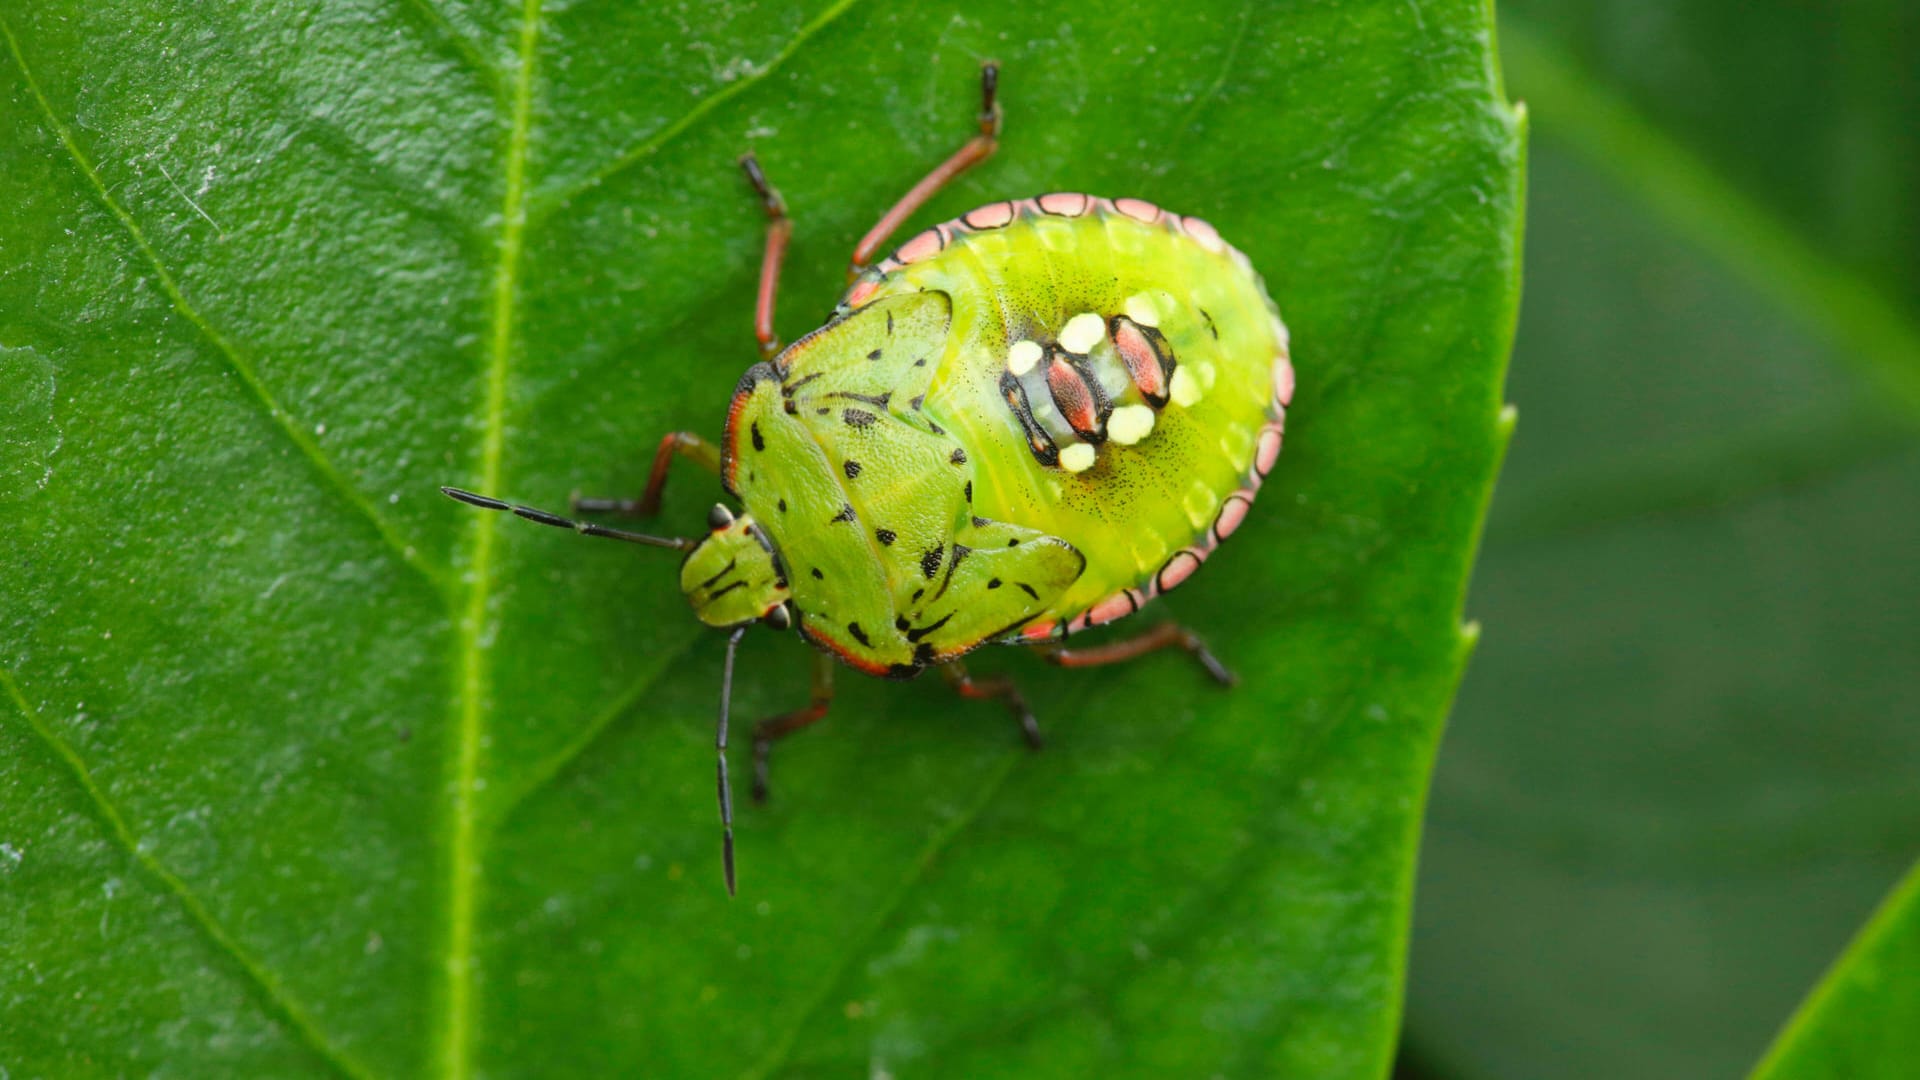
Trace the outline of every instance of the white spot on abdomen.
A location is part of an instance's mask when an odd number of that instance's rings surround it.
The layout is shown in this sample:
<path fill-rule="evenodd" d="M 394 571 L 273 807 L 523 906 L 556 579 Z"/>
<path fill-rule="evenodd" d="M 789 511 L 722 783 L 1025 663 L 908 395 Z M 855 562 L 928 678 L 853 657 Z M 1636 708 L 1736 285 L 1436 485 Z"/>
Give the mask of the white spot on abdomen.
<path fill-rule="evenodd" d="M 1080 473 L 1090 468 L 1095 462 L 1097 454 L 1094 446 L 1088 443 L 1076 443 L 1059 451 L 1059 462 L 1061 467 L 1072 473 Z"/>
<path fill-rule="evenodd" d="M 1089 312 L 1077 315 L 1068 321 L 1059 333 L 1059 344 L 1066 352 L 1085 355 L 1105 337 L 1105 322 L 1099 315 Z"/>

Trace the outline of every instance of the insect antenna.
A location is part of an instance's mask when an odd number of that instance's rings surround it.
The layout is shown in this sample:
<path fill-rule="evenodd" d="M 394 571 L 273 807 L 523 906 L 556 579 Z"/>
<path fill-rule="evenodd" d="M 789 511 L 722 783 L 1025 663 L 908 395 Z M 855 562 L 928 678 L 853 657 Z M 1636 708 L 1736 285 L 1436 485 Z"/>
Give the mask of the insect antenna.
<path fill-rule="evenodd" d="M 718 804 L 723 831 L 723 869 L 726 887 L 730 897 L 736 895 L 736 879 L 734 841 L 732 827 L 732 805 L 727 756 L 731 690 L 737 647 L 748 627 L 743 625 L 732 632 L 728 639 L 723 668 L 723 680 L 716 736 Z"/>
<path fill-rule="evenodd" d="M 527 506 L 514 504 L 444 485 L 440 490 L 450 498 L 479 508 L 512 513 L 535 523 L 572 530 L 587 536 L 601 537 L 639 544 L 683 551 L 692 550 L 696 545 L 694 541 L 682 538 L 660 537 L 602 526 L 597 524 L 572 520 L 550 512 Z"/>

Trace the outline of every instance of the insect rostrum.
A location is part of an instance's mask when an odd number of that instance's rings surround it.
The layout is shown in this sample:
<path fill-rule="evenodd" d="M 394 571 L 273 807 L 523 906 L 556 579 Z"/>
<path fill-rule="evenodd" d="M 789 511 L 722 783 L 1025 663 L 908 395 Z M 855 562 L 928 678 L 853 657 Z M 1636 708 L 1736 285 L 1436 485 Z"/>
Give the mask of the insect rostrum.
<path fill-rule="evenodd" d="M 951 178 L 994 152 L 999 130 L 996 65 L 983 67 L 980 132 L 890 209 L 854 251 L 850 287 L 827 324 L 782 349 L 772 330 L 779 271 L 792 226 L 784 204 L 750 155 L 741 164 L 770 219 L 754 321 L 763 356 L 737 383 L 718 445 L 683 431 L 664 436 L 640 500 L 575 500 L 576 512 L 654 512 L 675 456 L 716 471 L 743 513 L 716 505 L 699 540 L 655 537 L 591 524 L 449 488 L 455 499 L 579 532 L 686 551 L 679 582 L 701 622 L 730 631 L 716 744 L 727 889 L 735 885 L 726 748 L 734 645 L 753 623 L 794 630 L 822 651 L 809 707 L 763 722 L 755 729 L 755 797 L 763 797 L 771 743 L 821 718 L 832 700 L 832 658 L 869 675 L 908 678 L 936 665 L 963 695 L 1002 700 L 1036 746 L 1039 732 L 1022 698 L 1005 680 L 972 680 L 959 658 L 984 643 L 1023 644 L 1067 668 L 1118 662 L 1167 645 L 1185 648 L 1220 682 L 1232 678 L 1190 630 L 1166 623 L 1126 641 L 1069 649 L 1068 636 L 1122 618 L 1188 578 L 1241 523 L 1278 456 L 1294 383 L 1286 329 L 1251 264 L 1207 223 L 1139 200 L 1063 193 L 992 203 L 918 233 L 876 263 L 872 258 L 897 227 Z"/>

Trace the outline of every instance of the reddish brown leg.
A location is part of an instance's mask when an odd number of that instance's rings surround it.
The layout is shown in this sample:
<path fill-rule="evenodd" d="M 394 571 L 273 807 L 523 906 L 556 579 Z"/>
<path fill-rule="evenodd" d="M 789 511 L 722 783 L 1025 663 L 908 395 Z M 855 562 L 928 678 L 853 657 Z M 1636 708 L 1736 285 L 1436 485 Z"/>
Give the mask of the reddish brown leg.
<path fill-rule="evenodd" d="M 979 133 L 929 173 L 897 202 L 861 240 L 853 253 L 849 273 L 850 281 L 864 271 L 878 251 L 906 220 L 952 179 L 994 153 L 1001 127 L 1001 114 L 997 102 L 997 64 L 990 61 L 981 66 L 982 109 L 979 118 Z"/>
<path fill-rule="evenodd" d="M 775 742 L 822 719 L 828 711 L 834 696 L 834 675 L 835 661 L 828 654 L 816 652 L 810 703 L 806 707 L 762 721 L 754 729 L 754 773 L 752 796 L 756 802 L 765 802 L 769 794 L 770 753 Z"/>
<path fill-rule="evenodd" d="M 1063 667 L 1089 667 L 1123 662 L 1162 648 L 1176 646 L 1190 653 L 1213 678 L 1222 685 L 1231 686 L 1237 683 L 1237 677 L 1210 653 L 1201 639 L 1191 631 L 1177 624 L 1166 623 L 1131 638 L 1107 644 L 1077 649 L 1059 648 L 1043 649 L 1041 654 L 1047 661 Z"/>
<path fill-rule="evenodd" d="M 1030 748 L 1037 750 L 1044 746 L 1044 741 L 1034 716 L 1024 699 L 1010 680 L 1000 677 L 976 681 L 967 672 L 963 664 L 956 660 L 941 665 L 940 672 L 961 696 L 975 700 L 1000 699 L 1017 721 Z"/>
<path fill-rule="evenodd" d="M 691 432 L 671 432 L 663 437 L 655 454 L 646 487 L 640 499 L 587 498 L 574 495 L 570 501 L 574 511 L 581 513 L 611 513 L 638 516 L 652 516 L 658 512 L 671 461 L 677 454 L 717 474 L 720 467 L 720 449 Z"/>
<path fill-rule="evenodd" d="M 779 277 L 792 228 L 783 199 L 767 180 L 755 156 L 751 152 L 740 159 L 740 165 L 747 179 L 760 199 L 769 220 L 767 239 L 761 269 L 756 303 L 754 327 L 763 358 L 770 358 L 779 352 L 780 346 L 774 327 L 774 317 Z"/>

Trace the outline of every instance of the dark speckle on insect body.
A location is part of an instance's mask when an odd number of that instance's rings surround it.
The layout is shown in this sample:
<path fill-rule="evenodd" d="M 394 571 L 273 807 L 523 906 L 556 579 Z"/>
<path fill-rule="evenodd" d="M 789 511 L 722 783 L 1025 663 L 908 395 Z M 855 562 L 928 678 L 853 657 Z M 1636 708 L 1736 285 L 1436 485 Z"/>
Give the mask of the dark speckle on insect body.
<path fill-rule="evenodd" d="M 971 523 L 974 527 L 979 528 L 985 527 L 991 524 L 990 520 L 976 515 L 971 517 Z"/>
<path fill-rule="evenodd" d="M 985 587 L 990 590 L 997 589 L 1001 587 L 1004 583 L 998 578 L 991 578 Z"/>
<path fill-rule="evenodd" d="M 917 588 L 911 596 L 911 602 L 918 602 L 925 593 L 925 588 Z"/>
<path fill-rule="evenodd" d="M 863 646 L 871 648 L 872 644 L 868 636 L 856 621 L 848 623 L 848 629 L 851 635 Z"/>
<path fill-rule="evenodd" d="M 853 508 L 850 504 L 843 504 L 841 511 L 834 517 L 830 519 L 830 523 L 834 523 L 851 522 L 855 520 L 855 512 Z"/>
<path fill-rule="evenodd" d="M 965 484 L 964 491 L 965 500 L 970 504 L 973 500 L 973 484 L 970 480 Z"/>
<path fill-rule="evenodd" d="M 904 632 L 908 630 L 911 624 L 904 615 L 896 617 L 895 624 L 895 629 Z"/>
<path fill-rule="evenodd" d="M 848 479 L 853 479 L 858 477 L 861 473 L 862 467 L 858 461 L 852 459 L 848 459 L 842 463 L 844 473 Z"/>
<path fill-rule="evenodd" d="M 878 418 L 872 413 L 863 409 L 847 408 L 842 411 L 842 419 L 848 425 L 857 429 L 864 429 L 875 423 Z"/>
<path fill-rule="evenodd" d="M 824 573 L 817 567 L 811 568 L 811 575 L 817 580 L 824 580 Z"/>
<path fill-rule="evenodd" d="M 920 567 L 924 576 L 929 579 L 933 578 L 938 571 L 945 557 L 945 547 L 938 545 L 925 553 L 920 560 Z"/>
<path fill-rule="evenodd" d="M 816 414 L 822 416 L 829 415 L 831 410 L 827 407 L 818 407 L 816 410 Z"/>
<path fill-rule="evenodd" d="M 879 542 L 884 545 L 892 545 L 896 539 L 896 533 L 892 530 L 884 528 L 876 529 L 875 535 Z"/>
<path fill-rule="evenodd" d="M 923 666 L 933 663 L 936 658 L 934 647 L 929 643 L 923 642 L 917 645 L 914 655 L 915 663 Z"/>
<path fill-rule="evenodd" d="M 752 445 L 755 451 L 761 451 L 765 449 L 765 442 L 761 432 L 756 421 L 750 424 L 750 433 Z"/>
<path fill-rule="evenodd" d="M 881 359 L 883 354 L 883 350 L 877 348 L 866 354 L 869 361 L 877 361 Z"/>
<path fill-rule="evenodd" d="M 1018 546 L 1020 542 L 1019 538 L 1011 538 L 1008 542 L 1008 547 L 1014 547 Z"/>
<path fill-rule="evenodd" d="M 964 448 L 956 447 L 952 452 L 949 459 L 951 464 L 958 465 L 963 465 L 967 463 L 968 459 L 966 454 Z"/>
<path fill-rule="evenodd" d="M 788 508 L 787 502 L 783 497 L 777 501 L 777 508 L 779 512 L 783 513 L 787 512 Z"/>
<path fill-rule="evenodd" d="M 1020 582 L 1015 582 L 1016 586 L 1028 594 L 1030 598 L 1037 600 L 1038 596 L 1036 591 L 1031 586 L 1026 583 Z"/>

